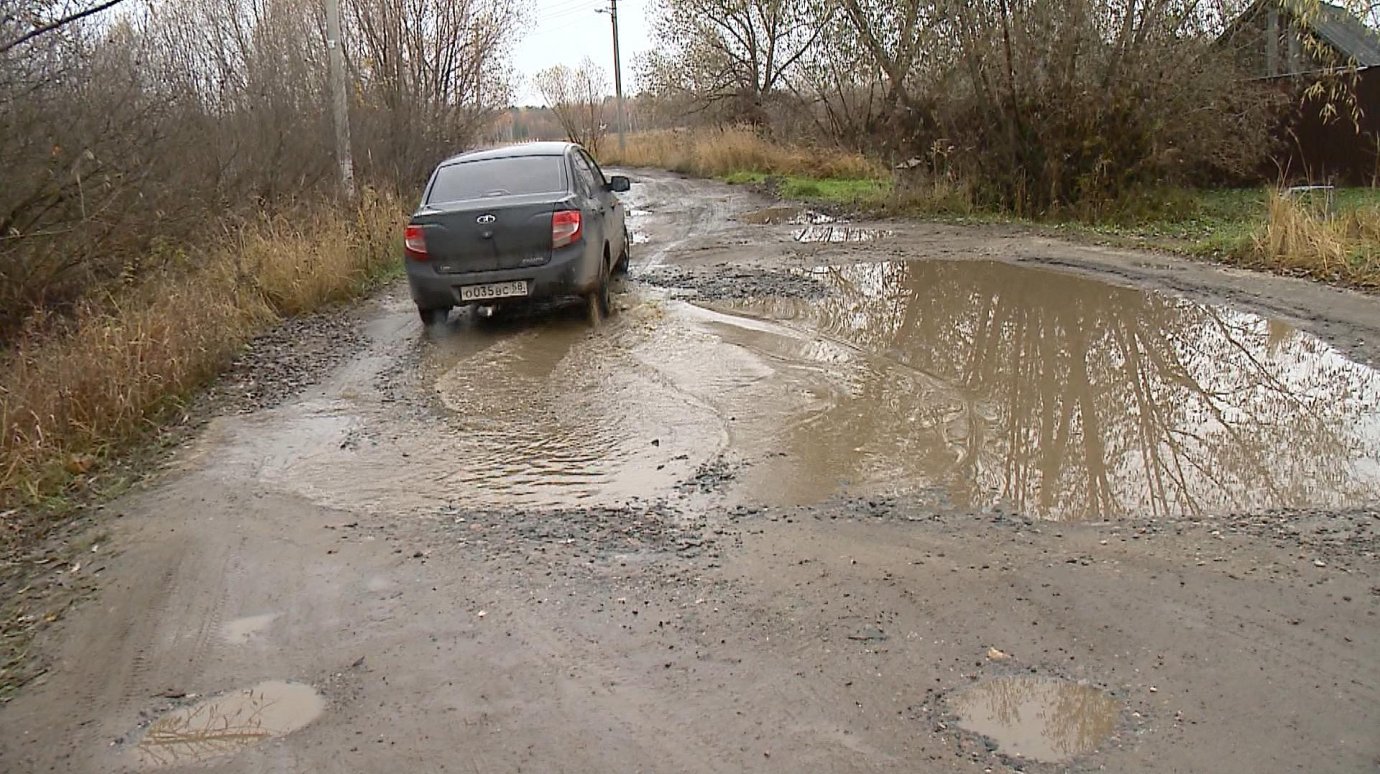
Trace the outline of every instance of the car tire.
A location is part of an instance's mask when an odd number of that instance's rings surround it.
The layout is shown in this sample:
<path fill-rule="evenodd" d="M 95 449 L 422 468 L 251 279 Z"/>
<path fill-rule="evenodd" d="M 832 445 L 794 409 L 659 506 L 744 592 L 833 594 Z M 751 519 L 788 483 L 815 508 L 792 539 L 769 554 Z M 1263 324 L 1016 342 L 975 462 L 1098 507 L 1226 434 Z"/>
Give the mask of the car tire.
<path fill-rule="evenodd" d="M 447 323 L 451 309 L 450 307 L 426 308 L 418 306 L 418 310 L 419 316 L 424 326 L 428 328 L 442 326 Z"/>
<path fill-rule="evenodd" d="M 630 268 L 631 246 L 631 237 L 625 227 L 625 239 L 623 249 L 621 255 L 614 267 L 614 275 L 624 275 L 628 274 Z"/>
<path fill-rule="evenodd" d="M 597 326 L 610 315 L 611 309 L 610 296 L 610 279 L 608 267 L 604 266 L 601 270 L 599 283 L 595 290 L 586 295 L 587 315 L 591 325 Z"/>

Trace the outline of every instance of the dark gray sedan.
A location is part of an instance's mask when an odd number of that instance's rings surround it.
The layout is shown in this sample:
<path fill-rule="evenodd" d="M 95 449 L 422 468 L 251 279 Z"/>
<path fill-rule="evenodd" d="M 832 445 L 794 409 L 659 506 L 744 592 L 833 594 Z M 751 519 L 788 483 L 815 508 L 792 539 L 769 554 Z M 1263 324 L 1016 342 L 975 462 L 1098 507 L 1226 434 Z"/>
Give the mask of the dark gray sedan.
<path fill-rule="evenodd" d="M 608 179 L 586 150 L 574 143 L 534 143 L 461 154 L 442 162 L 432 174 L 422 198 L 405 231 L 405 265 L 412 295 L 424 324 L 442 324 L 456 306 L 473 306 L 488 315 L 504 304 L 564 296 L 580 296 L 586 300 L 592 320 L 597 320 L 609 313 L 609 281 L 612 274 L 626 270 L 630 248 L 623 206 L 615 194 L 629 189 L 630 179 L 619 175 Z"/>

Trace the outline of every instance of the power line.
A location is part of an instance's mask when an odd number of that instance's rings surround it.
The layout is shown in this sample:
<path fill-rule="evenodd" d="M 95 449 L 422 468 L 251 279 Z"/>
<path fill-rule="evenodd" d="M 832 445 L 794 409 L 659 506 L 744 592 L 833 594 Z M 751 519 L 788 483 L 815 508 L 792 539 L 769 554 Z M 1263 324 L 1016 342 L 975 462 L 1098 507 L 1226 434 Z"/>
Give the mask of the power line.
<path fill-rule="evenodd" d="M 593 11 L 598 9 L 588 0 L 575 0 L 571 2 L 567 0 L 563 0 L 545 8 L 537 8 L 537 15 L 538 21 L 555 17 L 570 13 Z"/>
<path fill-rule="evenodd" d="M 544 15 L 538 22 L 539 27 L 545 22 L 556 20 L 569 18 L 597 12 L 598 9 L 585 7 L 579 7 L 558 13 Z"/>

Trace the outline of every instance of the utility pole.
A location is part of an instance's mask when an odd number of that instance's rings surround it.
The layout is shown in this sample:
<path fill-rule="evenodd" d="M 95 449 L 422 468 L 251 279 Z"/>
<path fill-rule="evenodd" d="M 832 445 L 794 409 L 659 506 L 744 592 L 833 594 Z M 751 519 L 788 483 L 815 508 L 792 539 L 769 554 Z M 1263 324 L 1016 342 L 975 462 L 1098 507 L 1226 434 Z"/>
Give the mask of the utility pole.
<path fill-rule="evenodd" d="M 625 134 L 626 126 L 624 102 L 621 80 L 621 56 L 617 10 L 617 0 L 609 0 L 610 4 L 607 9 L 597 9 L 601 13 L 607 13 L 611 16 L 614 66 L 614 76 L 617 105 L 617 124 L 620 152 L 626 152 L 626 139 Z"/>
<path fill-rule="evenodd" d="M 336 142 L 336 152 L 340 173 L 342 190 L 348 198 L 355 199 L 355 187 L 349 123 L 347 89 L 344 65 L 339 0 L 324 0 L 326 8 L 327 38 L 330 82 Z"/>

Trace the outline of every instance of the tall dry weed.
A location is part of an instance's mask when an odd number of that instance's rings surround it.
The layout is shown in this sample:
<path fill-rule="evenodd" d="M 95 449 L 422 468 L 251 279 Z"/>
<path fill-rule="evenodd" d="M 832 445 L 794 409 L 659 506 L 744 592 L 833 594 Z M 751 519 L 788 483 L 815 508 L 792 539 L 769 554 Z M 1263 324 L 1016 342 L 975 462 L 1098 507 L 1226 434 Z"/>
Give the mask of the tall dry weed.
<path fill-rule="evenodd" d="M 662 168 L 703 177 L 719 177 L 742 172 L 834 179 L 869 179 L 879 177 L 884 173 L 876 163 L 859 154 L 838 148 L 815 148 L 782 144 L 765 137 L 748 127 L 735 126 L 641 132 L 628 136 L 626 150 L 620 151 L 613 142 L 602 154 L 604 162 L 614 165 Z"/>
<path fill-rule="evenodd" d="M 1254 241 L 1254 259 L 1268 268 L 1364 288 L 1380 288 L 1380 208 L 1372 206 L 1352 210 L 1335 216 L 1283 191 L 1274 191 L 1269 196 L 1266 222 Z"/>
<path fill-rule="evenodd" d="M 53 493 L 74 474 L 87 473 L 108 451 L 144 433 L 164 406 L 209 381 L 251 337 L 279 319 L 355 295 L 396 258 L 393 245 L 399 230 L 401 205 L 393 198 L 367 193 L 356 214 L 324 206 L 304 211 L 296 217 L 249 222 L 187 269 L 150 276 L 113 296 L 84 301 L 74 318 L 55 332 L 38 320 L 0 358 L 0 502 L 32 501 Z"/>

